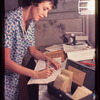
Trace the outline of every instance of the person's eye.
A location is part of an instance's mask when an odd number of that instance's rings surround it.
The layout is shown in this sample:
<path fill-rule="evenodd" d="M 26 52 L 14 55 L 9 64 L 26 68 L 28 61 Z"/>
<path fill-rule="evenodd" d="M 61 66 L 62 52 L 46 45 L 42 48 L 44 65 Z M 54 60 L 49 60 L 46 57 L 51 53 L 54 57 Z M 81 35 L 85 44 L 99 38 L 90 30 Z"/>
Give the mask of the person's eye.
<path fill-rule="evenodd" d="M 45 11 L 48 9 L 44 8 L 42 9 Z"/>

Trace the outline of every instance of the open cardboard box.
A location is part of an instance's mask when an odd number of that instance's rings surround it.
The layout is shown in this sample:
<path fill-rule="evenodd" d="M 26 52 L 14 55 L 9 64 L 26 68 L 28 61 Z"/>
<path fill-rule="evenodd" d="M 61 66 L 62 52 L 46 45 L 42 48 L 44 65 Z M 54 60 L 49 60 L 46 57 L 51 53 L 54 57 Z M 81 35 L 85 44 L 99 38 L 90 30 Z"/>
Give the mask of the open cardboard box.
<path fill-rule="evenodd" d="M 73 80 L 71 90 L 71 95 L 68 93 L 66 93 L 61 90 L 54 87 L 53 84 L 54 82 L 49 83 L 48 86 L 48 93 L 56 97 L 57 99 L 58 100 L 73 100 L 73 98 L 71 96 L 75 91 L 76 90 L 78 86 L 83 86 L 87 88 L 93 92 L 95 91 L 95 69 L 91 67 L 86 66 L 77 62 L 73 61 L 69 59 L 67 59 L 66 65 L 65 69 L 69 69 L 70 66 L 73 68 L 77 69 L 85 73 L 86 73 L 85 77 L 83 77 L 84 81 L 82 82 L 79 81 L 78 83 Z M 93 93 L 90 94 L 80 99 L 81 100 L 93 100 Z M 77 77 L 76 76 L 77 80 L 81 80 L 79 79 L 81 78 Z"/>
<path fill-rule="evenodd" d="M 67 56 L 63 50 L 58 50 L 56 51 L 45 53 L 45 55 L 50 57 L 53 58 L 61 57 L 61 62 L 64 62 L 67 57 Z"/>

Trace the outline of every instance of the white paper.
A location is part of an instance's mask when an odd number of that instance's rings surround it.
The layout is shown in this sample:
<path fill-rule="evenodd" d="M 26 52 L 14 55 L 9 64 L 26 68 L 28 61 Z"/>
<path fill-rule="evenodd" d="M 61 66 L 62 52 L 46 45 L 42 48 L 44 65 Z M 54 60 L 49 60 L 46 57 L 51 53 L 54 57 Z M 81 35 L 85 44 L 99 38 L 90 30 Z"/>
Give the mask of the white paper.
<path fill-rule="evenodd" d="M 82 98 L 87 96 L 93 93 L 92 92 L 92 91 L 87 88 L 83 86 L 82 87 L 78 86 L 76 90 L 73 94 L 72 96 L 73 100 L 78 100 L 82 99 Z"/>
<path fill-rule="evenodd" d="M 29 85 L 32 84 L 46 84 L 55 80 L 57 76 L 61 73 L 61 68 L 57 70 L 54 70 L 53 74 L 49 77 L 45 79 L 39 79 L 31 78 L 28 82 L 27 84 Z M 39 60 L 35 68 L 35 70 L 42 70 L 46 68 L 46 64 L 45 61 Z M 61 63 L 61 57 L 57 58 L 53 58 L 60 63 Z"/>
<path fill-rule="evenodd" d="M 75 61 L 79 61 L 84 60 L 93 59 L 93 58 L 95 54 L 95 49 L 90 49 L 86 50 L 81 50 L 77 51 L 67 52 L 68 58 Z"/>
<path fill-rule="evenodd" d="M 71 51 L 75 51 L 84 50 L 92 48 L 86 44 L 76 45 L 69 45 L 63 44 L 63 49 L 65 52 L 66 53 Z"/>
<path fill-rule="evenodd" d="M 63 48 L 63 44 L 58 44 L 60 45 L 53 45 L 49 47 L 45 48 L 47 50 L 51 52 L 59 50 L 62 50 Z"/>

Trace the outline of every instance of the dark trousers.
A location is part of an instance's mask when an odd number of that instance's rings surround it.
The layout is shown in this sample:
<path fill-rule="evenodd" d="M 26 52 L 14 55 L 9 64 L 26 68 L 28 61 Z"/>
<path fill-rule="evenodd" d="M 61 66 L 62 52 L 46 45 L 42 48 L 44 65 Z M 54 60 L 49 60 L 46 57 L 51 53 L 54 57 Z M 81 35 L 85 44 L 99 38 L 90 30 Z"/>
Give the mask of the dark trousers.
<path fill-rule="evenodd" d="M 38 96 L 39 86 L 38 84 L 31 84 L 33 85 L 29 85 L 27 86 L 28 90 L 29 100 L 39 100 Z M 33 57 L 32 57 L 26 66 L 27 68 L 34 69 L 36 65 L 36 64 Z M 27 81 L 29 81 L 30 77 L 27 77 Z"/>

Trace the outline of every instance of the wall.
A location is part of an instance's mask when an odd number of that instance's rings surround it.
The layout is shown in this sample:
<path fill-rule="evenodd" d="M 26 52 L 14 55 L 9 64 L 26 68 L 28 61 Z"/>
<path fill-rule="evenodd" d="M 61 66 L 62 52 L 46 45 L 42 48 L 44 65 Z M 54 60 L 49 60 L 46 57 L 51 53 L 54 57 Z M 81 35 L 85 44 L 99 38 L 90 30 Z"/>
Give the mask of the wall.
<path fill-rule="evenodd" d="M 35 31 L 36 29 L 36 44 L 38 47 L 41 46 L 46 46 L 56 44 L 63 43 L 62 36 L 64 34 L 66 33 L 64 32 L 82 32 L 82 19 L 80 18 L 75 18 L 73 19 L 67 19 L 57 20 L 53 19 L 55 20 L 42 21 L 36 24 L 37 25 Z"/>
<path fill-rule="evenodd" d="M 18 3 L 17 0 L 4 0 L 5 6 L 5 11 L 17 8 L 18 7 Z"/>
<path fill-rule="evenodd" d="M 89 18 L 89 39 L 90 43 L 94 46 L 92 47 L 95 47 L 95 24 L 96 26 L 95 21 L 95 15 L 90 15 Z"/>

